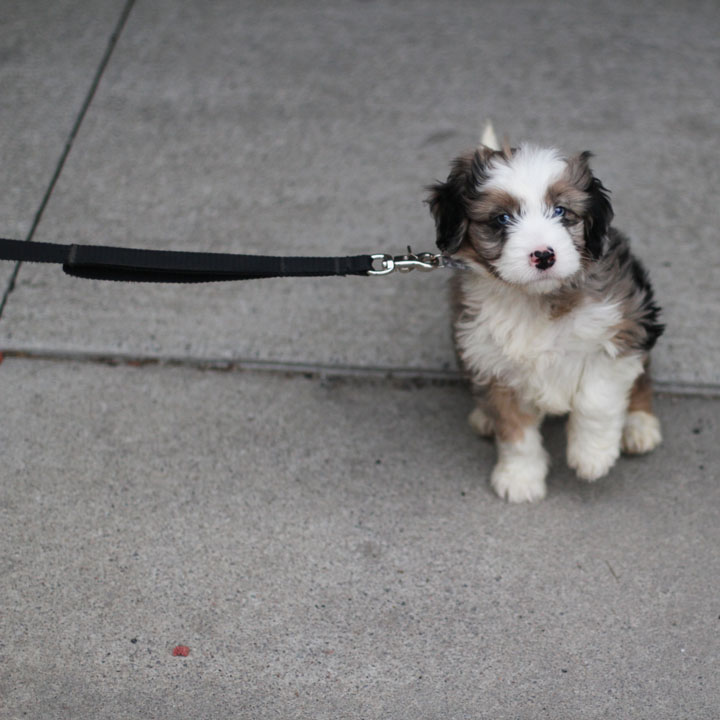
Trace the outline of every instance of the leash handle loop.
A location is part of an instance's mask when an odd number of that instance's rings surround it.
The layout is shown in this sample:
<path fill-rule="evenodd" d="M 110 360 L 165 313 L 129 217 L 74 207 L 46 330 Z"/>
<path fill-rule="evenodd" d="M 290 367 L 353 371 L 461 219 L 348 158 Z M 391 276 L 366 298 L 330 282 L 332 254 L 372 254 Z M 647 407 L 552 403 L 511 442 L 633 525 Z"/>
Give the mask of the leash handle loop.
<path fill-rule="evenodd" d="M 80 245 L 71 245 L 63 270 L 68 274 L 80 278 L 123 281 L 173 283 L 191 283 L 256 279 L 260 278 L 365 275 L 371 267 L 370 256 L 329 257 L 291 257 L 152 250 Z"/>

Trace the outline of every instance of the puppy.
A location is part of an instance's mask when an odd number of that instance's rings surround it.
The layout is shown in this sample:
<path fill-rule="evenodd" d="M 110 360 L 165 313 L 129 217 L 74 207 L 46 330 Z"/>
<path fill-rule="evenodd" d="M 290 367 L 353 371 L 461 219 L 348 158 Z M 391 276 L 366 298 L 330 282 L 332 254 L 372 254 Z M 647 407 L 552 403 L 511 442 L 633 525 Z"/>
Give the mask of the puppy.
<path fill-rule="evenodd" d="M 544 415 L 567 414 L 567 462 L 582 480 L 593 481 L 607 474 L 621 452 L 646 453 L 661 443 L 660 423 L 652 412 L 649 352 L 663 331 L 647 272 L 630 251 L 628 239 L 610 225 L 614 214 L 605 187 L 591 172 L 589 151 L 567 158 L 554 149 L 526 146 L 496 150 L 483 146 L 454 160 L 448 181 L 431 186 L 428 203 L 436 224 L 438 247 L 447 258 L 466 269 L 454 275 L 452 282 L 454 337 L 459 360 L 478 395 L 478 404 L 468 420 L 481 435 L 495 435 L 498 455 L 490 483 L 499 496 L 511 502 L 534 501 L 544 498 L 549 461 L 539 429 Z"/>

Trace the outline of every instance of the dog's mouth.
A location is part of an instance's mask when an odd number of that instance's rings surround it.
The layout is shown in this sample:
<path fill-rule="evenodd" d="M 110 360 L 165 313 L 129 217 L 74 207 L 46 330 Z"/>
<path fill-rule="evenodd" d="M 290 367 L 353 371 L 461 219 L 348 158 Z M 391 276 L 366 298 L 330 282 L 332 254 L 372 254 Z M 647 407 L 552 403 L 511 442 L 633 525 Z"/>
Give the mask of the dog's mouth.
<path fill-rule="evenodd" d="M 509 284 L 523 289 L 532 294 L 542 294 L 556 291 L 565 284 L 569 277 L 564 274 L 559 272 L 553 267 L 542 270 L 535 267 L 528 267 L 526 272 L 524 272 L 519 276 L 507 277 L 501 272 L 496 273 L 500 279 Z"/>
<path fill-rule="evenodd" d="M 544 273 L 522 284 L 523 287 L 534 294 L 542 294 L 552 292 L 557 290 L 564 284 L 564 278 Z"/>

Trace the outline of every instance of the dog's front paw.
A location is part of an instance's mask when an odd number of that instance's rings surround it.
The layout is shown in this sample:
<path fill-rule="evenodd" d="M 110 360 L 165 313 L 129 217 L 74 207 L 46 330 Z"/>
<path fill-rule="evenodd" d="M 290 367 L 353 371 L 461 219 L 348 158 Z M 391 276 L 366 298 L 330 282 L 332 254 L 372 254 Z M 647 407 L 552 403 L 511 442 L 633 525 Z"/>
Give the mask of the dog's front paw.
<path fill-rule="evenodd" d="M 519 456 L 503 458 L 496 464 L 491 476 L 491 484 L 496 493 L 502 498 L 512 503 L 531 502 L 543 499 L 546 494 L 546 486 L 545 479 L 547 472 L 546 464 L 526 457 Z"/>
<path fill-rule="evenodd" d="M 580 479 L 592 482 L 606 475 L 615 463 L 620 452 L 618 443 L 583 443 L 576 441 L 570 441 L 568 445 L 567 458 L 568 466 L 575 471 Z"/>
<path fill-rule="evenodd" d="M 644 411 L 632 411 L 627 416 L 623 430 L 622 443 L 623 451 L 630 454 L 641 454 L 649 452 L 659 445 L 662 439 L 660 424 L 658 418 L 652 414 Z"/>

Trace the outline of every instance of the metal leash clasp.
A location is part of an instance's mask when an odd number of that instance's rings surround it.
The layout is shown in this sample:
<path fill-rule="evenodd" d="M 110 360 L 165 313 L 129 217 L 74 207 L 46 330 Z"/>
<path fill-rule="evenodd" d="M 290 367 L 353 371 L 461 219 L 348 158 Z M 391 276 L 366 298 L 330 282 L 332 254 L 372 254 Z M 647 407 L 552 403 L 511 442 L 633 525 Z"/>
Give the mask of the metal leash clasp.
<path fill-rule="evenodd" d="M 409 245 L 406 254 L 394 256 L 384 253 L 372 254 L 373 267 L 377 261 L 380 265 L 379 269 L 372 269 L 368 271 L 368 275 L 380 276 L 390 274 L 396 271 L 406 273 L 416 269 L 423 272 L 428 272 L 444 266 L 443 257 L 441 254 L 436 254 L 429 252 L 413 253 Z"/>

